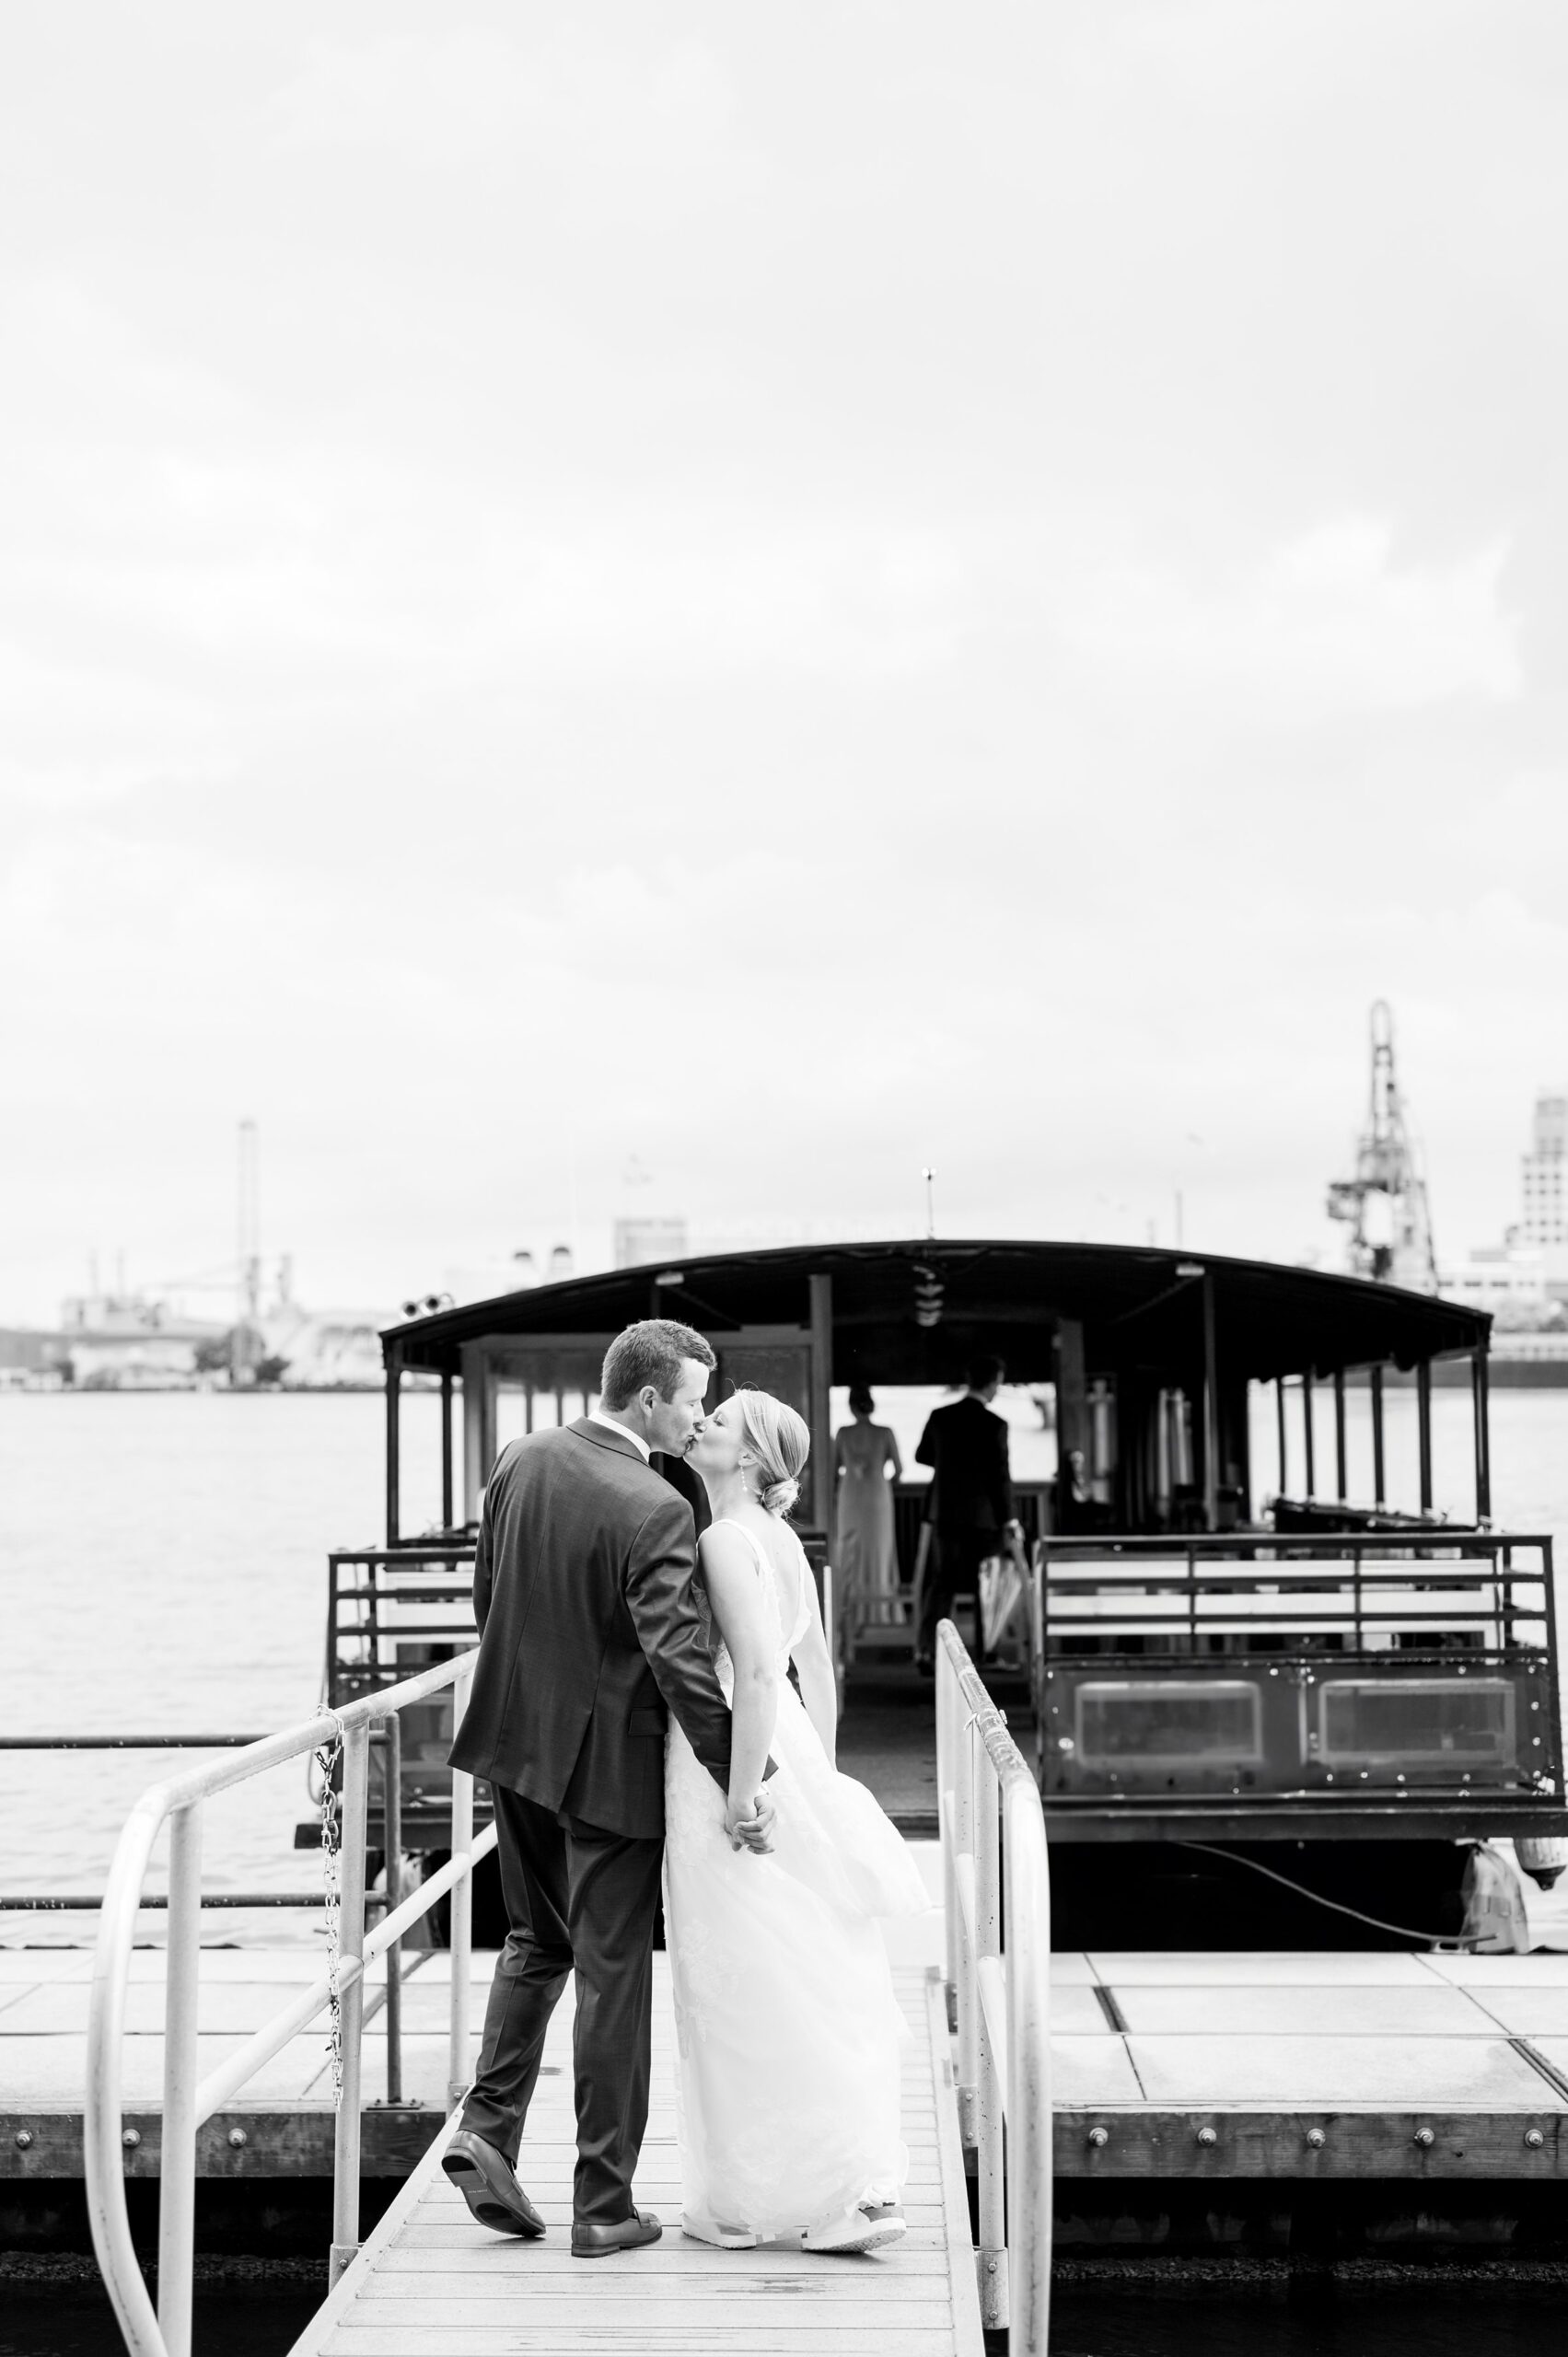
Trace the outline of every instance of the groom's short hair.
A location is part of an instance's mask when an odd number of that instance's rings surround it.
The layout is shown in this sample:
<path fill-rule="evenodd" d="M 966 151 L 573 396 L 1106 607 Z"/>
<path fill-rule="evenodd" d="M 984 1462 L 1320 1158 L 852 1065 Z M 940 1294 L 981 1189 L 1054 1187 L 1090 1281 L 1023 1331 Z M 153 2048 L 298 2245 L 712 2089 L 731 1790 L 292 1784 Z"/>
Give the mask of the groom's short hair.
<path fill-rule="evenodd" d="M 666 1403 L 674 1396 L 684 1361 L 695 1361 L 711 1369 L 716 1364 L 713 1349 L 702 1335 L 684 1324 L 669 1319 L 654 1318 L 639 1321 L 626 1328 L 611 1343 L 603 1361 L 600 1387 L 601 1404 L 610 1409 L 621 1408 L 650 1384 Z"/>

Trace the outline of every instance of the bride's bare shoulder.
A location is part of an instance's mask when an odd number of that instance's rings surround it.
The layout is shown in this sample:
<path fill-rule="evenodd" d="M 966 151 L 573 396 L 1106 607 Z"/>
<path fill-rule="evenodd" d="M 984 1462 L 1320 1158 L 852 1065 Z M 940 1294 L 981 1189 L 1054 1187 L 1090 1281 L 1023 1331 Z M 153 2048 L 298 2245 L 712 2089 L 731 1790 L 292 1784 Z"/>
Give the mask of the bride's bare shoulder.
<path fill-rule="evenodd" d="M 754 1546 L 741 1527 L 728 1519 L 712 1523 L 701 1535 L 698 1544 L 699 1557 L 705 1570 L 755 1570 L 756 1557 Z"/>

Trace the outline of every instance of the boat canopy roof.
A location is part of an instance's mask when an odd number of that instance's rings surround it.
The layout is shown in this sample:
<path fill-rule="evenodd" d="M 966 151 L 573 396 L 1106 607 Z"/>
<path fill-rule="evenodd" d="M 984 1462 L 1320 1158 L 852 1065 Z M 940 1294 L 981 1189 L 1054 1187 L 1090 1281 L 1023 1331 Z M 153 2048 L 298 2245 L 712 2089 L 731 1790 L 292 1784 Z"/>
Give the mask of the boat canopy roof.
<path fill-rule="evenodd" d="M 978 1353 L 1002 1357 L 1012 1382 L 1050 1381 L 1055 1372 L 1054 1337 L 1064 1320 L 1082 1324 L 1086 1371 L 1184 1384 L 1202 1364 L 1205 1296 L 1212 1293 L 1214 1336 L 1226 1378 L 1263 1380 L 1376 1364 L 1410 1368 L 1425 1360 L 1486 1349 L 1491 1318 L 1452 1302 L 1360 1279 L 1232 1257 L 1110 1245 L 1045 1241 L 945 1239 L 819 1245 L 695 1256 L 529 1288 L 425 1316 L 384 1330 L 388 1365 L 458 1374 L 465 1344 L 611 1335 L 636 1318 L 658 1315 L 689 1322 L 722 1347 L 724 1336 L 758 1329 L 807 1325 L 811 1276 L 830 1279 L 833 1382 L 951 1384 Z"/>

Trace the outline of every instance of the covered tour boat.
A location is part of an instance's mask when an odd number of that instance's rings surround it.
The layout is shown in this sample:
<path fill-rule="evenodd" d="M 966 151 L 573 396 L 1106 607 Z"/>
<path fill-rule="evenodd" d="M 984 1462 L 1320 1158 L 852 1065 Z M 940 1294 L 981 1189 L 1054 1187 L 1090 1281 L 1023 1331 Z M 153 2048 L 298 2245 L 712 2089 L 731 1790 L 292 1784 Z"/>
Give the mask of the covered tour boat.
<path fill-rule="evenodd" d="M 798 1520 L 822 1585 L 846 1695 L 845 1753 L 912 1830 L 934 1830 L 934 1782 L 908 1767 L 930 1738 L 930 1690 L 916 1678 L 910 1649 L 923 1509 L 920 1484 L 901 1481 L 896 1503 L 900 1591 L 871 1599 L 834 1574 L 834 1395 L 855 1384 L 938 1397 L 980 1353 L 994 1353 L 1053 1419 L 1056 1464 L 1015 1480 L 1028 1555 L 1015 1576 L 1004 1564 L 983 1600 L 1001 1694 L 1021 1738 L 1030 1718 L 1063 1906 L 1105 1922 L 1106 1891 L 1137 1885 L 1132 1844 L 1169 1887 L 1172 1846 L 1222 1842 L 1240 1863 L 1293 1853 L 1292 1877 L 1316 1883 L 1355 1844 L 1354 1889 L 1389 1889 L 1407 1907 L 1458 1873 L 1469 1846 L 1510 1835 L 1544 1875 L 1566 1851 L 1551 1540 L 1492 1524 L 1485 1315 L 1377 1283 L 1219 1256 L 1087 1244 L 923 1239 L 708 1255 L 552 1283 L 416 1318 L 386 1332 L 386 1534 L 382 1546 L 331 1556 L 327 1678 L 335 1702 L 472 1638 L 467 1596 L 474 1526 L 491 1463 L 512 1434 L 575 1416 L 594 1401 L 604 1349 L 628 1321 L 660 1314 L 697 1326 L 717 1353 L 716 1390 L 755 1382 L 790 1400 L 809 1422 L 814 1445 Z M 440 1389 L 442 1515 L 436 1528 L 404 1528 L 401 1472 L 401 1408 L 411 1385 Z M 394 1841 L 431 1852 L 445 1845 L 444 1728 L 435 1715 L 401 1759 Z M 1469 1374 L 1464 1469 L 1434 1458 L 1434 1368 Z M 1188 1861 L 1186 1901 L 1211 1911 L 1214 1890 Z"/>

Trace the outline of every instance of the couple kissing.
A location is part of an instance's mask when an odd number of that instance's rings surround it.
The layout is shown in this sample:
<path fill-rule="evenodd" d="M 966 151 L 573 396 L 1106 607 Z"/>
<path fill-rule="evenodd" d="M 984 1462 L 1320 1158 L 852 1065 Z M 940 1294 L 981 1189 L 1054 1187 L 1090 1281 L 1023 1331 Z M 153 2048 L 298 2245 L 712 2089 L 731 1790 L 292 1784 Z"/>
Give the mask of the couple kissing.
<path fill-rule="evenodd" d="M 903 1843 L 866 1788 L 835 1771 L 836 1689 L 815 1583 L 789 1515 L 810 1446 L 806 1422 L 784 1401 L 749 1388 L 704 1410 L 715 1355 L 699 1332 L 656 1318 L 625 1329 L 605 1355 L 598 1408 L 570 1425 L 532 1434 L 502 1452 L 483 1497 L 473 1585 L 480 1654 L 451 1764 L 491 1782 L 508 1932 L 489 1999 L 479 2070 L 442 2165 L 482 2225 L 533 2239 L 546 2229 L 516 2174 L 550 2017 L 570 1975 L 575 1978 L 574 2064 L 577 2137 L 571 2252 L 590 2259 L 656 2242 L 661 2222 L 634 2205 L 632 2187 L 648 2112 L 653 1942 L 661 1886 L 678 2033 L 676 2114 L 685 2235 L 725 2248 L 784 2239 L 814 2250 L 865 2254 L 899 2238 L 907 2157 L 899 2129 L 900 2018 L 877 1919 L 922 1912 L 929 1900 Z M 653 1465 L 655 1454 L 685 1461 L 708 1508 L 701 1538 L 689 1499 Z"/>

